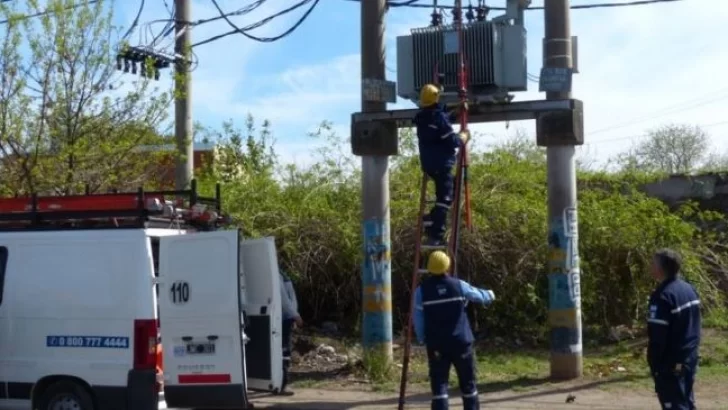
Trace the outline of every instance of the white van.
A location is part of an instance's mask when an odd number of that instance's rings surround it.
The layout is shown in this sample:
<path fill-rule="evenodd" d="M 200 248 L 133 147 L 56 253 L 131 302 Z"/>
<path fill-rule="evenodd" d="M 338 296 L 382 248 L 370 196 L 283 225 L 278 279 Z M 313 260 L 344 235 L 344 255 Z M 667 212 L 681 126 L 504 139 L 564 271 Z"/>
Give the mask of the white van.
<path fill-rule="evenodd" d="M 282 383 L 281 348 L 281 312 L 278 267 L 274 242 L 270 238 L 242 241 L 237 230 L 199 232 L 182 226 L 179 214 L 192 212 L 174 208 L 173 228 L 152 228 L 149 206 L 131 219 L 117 209 L 109 212 L 98 200 L 89 217 L 81 217 L 81 211 L 56 198 L 57 212 L 41 209 L 36 198 L 31 212 L 6 212 L 8 205 L 0 201 L 0 409 L 155 410 L 159 408 L 248 408 L 248 389 L 277 392 Z M 124 195 L 147 205 L 156 193 Z M 157 346 L 160 335 L 164 363 L 158 363 Z M 192 207 L 200 199 L 191 194 Z M 98 223 L 111 218 L 113 223 Z"/>

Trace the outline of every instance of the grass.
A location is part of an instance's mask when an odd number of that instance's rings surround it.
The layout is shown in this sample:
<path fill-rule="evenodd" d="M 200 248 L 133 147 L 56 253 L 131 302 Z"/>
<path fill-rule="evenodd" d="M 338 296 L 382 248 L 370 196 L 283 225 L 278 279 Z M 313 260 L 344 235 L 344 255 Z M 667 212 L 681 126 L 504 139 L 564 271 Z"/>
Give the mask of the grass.
<path fill-rule="evenodd" d="M 549 354 L 547 350 L 529 349 L 493 349 L 486 346 L 477 349 L 477 362 L 478 380 L 486 385 L 478 389 L 483 391 L 520 390 L 528 390 L 535 387 L 549 385 Z M 644 389 L 649 388 L 651 384 L 645 360 L 646 340 L 636 339 L 630 341 L 601 347 L 587 348 L 584 353 L 583 377 L 589 381 L 609 381 L 605 388 L 621 388 Z M 704 329 L 699 372 L 700 384 L 715 384 L 728 383 L 728 330 Z M 358 367 L 358 377 L 368 379 L 372 388 L 377 391 L 395 391 L 399 387 L 401 355 L 400 348 L 395 353 L 395 363 L 391 368 L 387 368 L 380 357 L 366 361 Z M 426 357 L 422 347 L 414 347 L 411 357 L 408 385 L 426 388 L 428 382 Z M 324 380 L 314 383 L 301 380 L 297 384 L 302 387 L 314 387 L 329 383 Z M 453 370 L 450 383 L 455 387 L 458 381 Z"/>

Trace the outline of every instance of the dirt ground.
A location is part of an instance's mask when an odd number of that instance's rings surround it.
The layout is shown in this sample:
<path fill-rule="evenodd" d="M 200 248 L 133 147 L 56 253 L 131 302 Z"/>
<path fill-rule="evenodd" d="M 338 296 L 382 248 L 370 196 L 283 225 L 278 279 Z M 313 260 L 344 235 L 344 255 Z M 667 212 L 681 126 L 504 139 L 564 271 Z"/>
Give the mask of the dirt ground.
<path fill-rule="evenodd" d="M 396 386 L 391 384 L 383 389 L 378 389 L 363 377 L 360 370 L 361 362 L 355 354 L 342 347 L 322 346 L 320 341 L 307 337 L 296 337 L 294 347 L 292 375 L 294 396 L 273 396 L 266 394 L 253 395 L 253 402 L 256 408 L 271 409 L 331 410 L 346 409 L 366 410 L 377 409 L 396 409 L 398 404 L 398 394 L 394 393 Z M 536 377 L 514 377 L 514 381 L 507 377 L 500 380 L 485 380 L 479 385 L 481 408 L 504 409 L 531 409 L 548 410 L 589 409 L 656 410 L 660 408 L 645 373 L 637 376 L 633 374 L 597 379 L 558 383 Z M 699 375 L 696 387 L 697 406 L 701 410 L 728 410 L 728 398 L 725 381 L 700 381 Z M 426 382 L 407 385 L 406 409 L 430 409 L 430 396 Z M 452 390 L 450 404 L 452 409 L 462 408 L 459 392 Z M 573 400 L 568 403 L 566 399 L 573 396 Z"/>
<path fill-rule="evenodd" d="M 536 387 L 525 391 L 505 391 L 485 393 L 480 395 L 481 408 L 504 409 L 533 409 L 546 410 L 583 409 L 658 410 L 659 406 L 654 395 L 650 392 L 609 386 L 610 381 L 604 382 L 587 382 L 552 384 L 545 388 Z M 370 410 L 377 409 L 397 409 L 398 399 L 397 394 L 349 390 L 319 389 L 300 388 L 295 390 L 295 396 L 281 397 L 262 395 L 254 396 L 255 407 L 266 409 L 337 410 L 342 409 Z M 703 388 L 698 386 L 696 399 L 699 410 L 728 410 L 728 397 L 719 398 L 718 386 Z M 406 402 L 406 409 L 429 409 L 429 393 L 421 391 L 409 392 Z M 457 410 L 462 405 L 457 392 L 451 392 L 450 407 Z M 568 396 L 575 396 L 573 402 L 566 404 Z"/>

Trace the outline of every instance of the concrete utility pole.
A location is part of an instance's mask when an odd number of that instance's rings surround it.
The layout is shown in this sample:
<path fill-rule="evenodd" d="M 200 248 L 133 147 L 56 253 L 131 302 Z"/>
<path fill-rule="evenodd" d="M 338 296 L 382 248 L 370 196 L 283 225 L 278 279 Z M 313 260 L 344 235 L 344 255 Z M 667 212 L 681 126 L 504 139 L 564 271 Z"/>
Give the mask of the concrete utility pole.
<path fill-rule="evenodd" d="M 362 186 L 363 216 L 362 227 L 364 238 L 364 261 L 362 265 L 363 315 L 363 347 L 370 350 L 379 350 L 390 362 L 392 358 L 392 321 L 390 225 L 388 157 L 365 155 L 362 159 Z M 386 5 L 386 0 L 361 0 L 361 66 L 362 88 L 367 80 L 383 81 L 386 79 L 385 70 L 385 44 L 384 40 Z M 362 112 L 366 113 L 386 111 L 386 102 L 372 101 L 366 98 L 362 91 Z"/>
<path fill-rule="evenodd" d="M 175 172 L 175 190 L 187 189 L 193 177 L 193 157 L 194 153 L 193 132 L 191 109 L 191 76 L 189 70 L 190 63 L 191 27 L 189 26 L 191 5 L 189 0 L 175 0 L 175 30 L 176 34 L 175 49 L 176 60 L 175 67 L 175 133 L 177 149 Z"/>
<path fill-rule="evenodd" d="M 551 377 L 557 379 L 572 379 L 581 377 L 583 364 L 579 260 L 578 251 L 578 231 L 575 156 L 575 144 L 547 146 L 547 153 L 549 237 L 550 257 L 549 288 L 550 288 L 549 313 L 551 332 Z M 545 29 L 544 68 L 569 69 L 573 68 L 570 27 L 570 0 L 545 0 Z M 567 91 L 547 92 L 547 100 L 565 100 L 571 98 L 570 80 Z"/>

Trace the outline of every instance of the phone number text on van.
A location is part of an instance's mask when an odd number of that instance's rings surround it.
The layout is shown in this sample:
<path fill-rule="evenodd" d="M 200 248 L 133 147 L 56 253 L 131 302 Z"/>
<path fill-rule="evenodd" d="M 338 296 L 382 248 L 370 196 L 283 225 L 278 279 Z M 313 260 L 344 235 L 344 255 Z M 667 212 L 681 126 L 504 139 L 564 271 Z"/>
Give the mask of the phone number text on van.
<path fill-rule="evenodd" d="M 46 347 L 65 347 L 88 348 L 106 348 L 129 349 L 129 338 L 127 337 L 90 336 L 46 336 Z"/>

